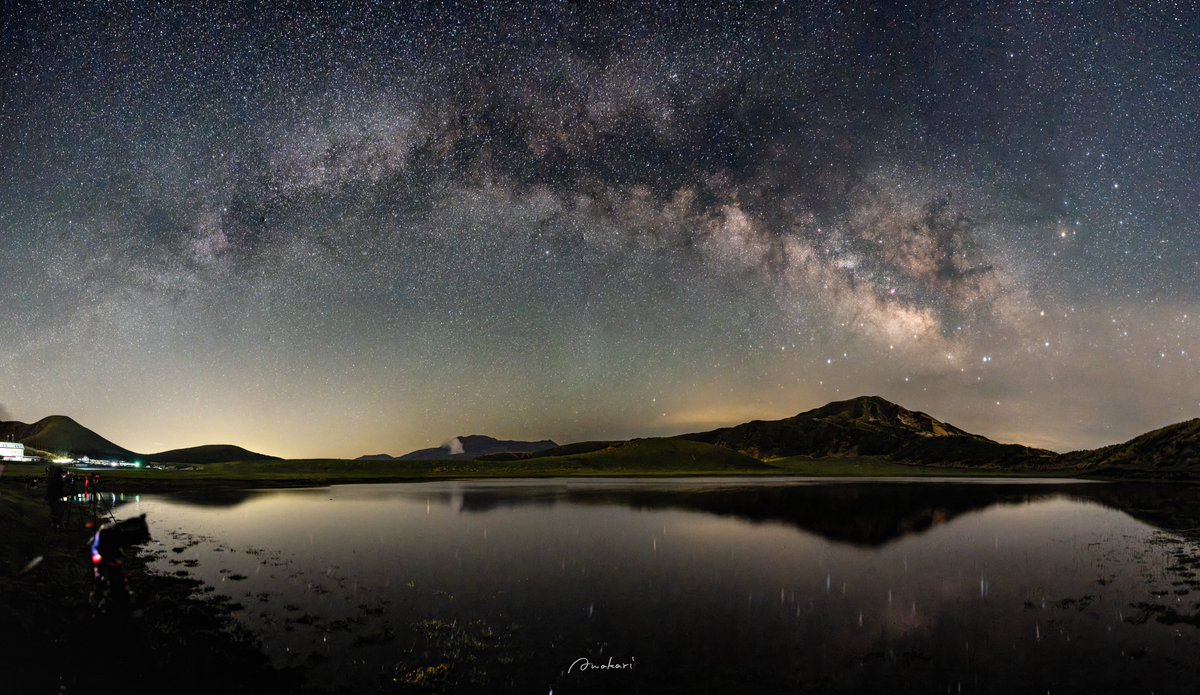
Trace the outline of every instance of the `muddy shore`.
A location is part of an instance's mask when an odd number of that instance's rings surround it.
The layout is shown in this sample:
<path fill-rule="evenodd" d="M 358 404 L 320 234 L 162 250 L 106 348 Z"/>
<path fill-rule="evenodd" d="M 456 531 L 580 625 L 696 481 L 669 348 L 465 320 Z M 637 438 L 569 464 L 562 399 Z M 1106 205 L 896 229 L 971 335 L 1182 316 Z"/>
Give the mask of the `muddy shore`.
<path fill-rule="evenodd" d="M 78 515 L 66 530 L 51 528 L 49 511 L 41 489 L 27 489 L 24 479 L 0 479 L 0 655 L 0 691 L 12 693 L 80 693 L 111 689 L 126 693 L 307 693 L 300 671 L 273 669 L 248 633 L 235 624 L 226 605 L 211 596 L 200 582 L 186 577 L 160 575 L 147 571 L 146 558 L 133 551 L 125 563 L 138 610 L 129 621 L 92 616 L 88 603 L 90 572 L 86 543 L 91 534 Z"/>

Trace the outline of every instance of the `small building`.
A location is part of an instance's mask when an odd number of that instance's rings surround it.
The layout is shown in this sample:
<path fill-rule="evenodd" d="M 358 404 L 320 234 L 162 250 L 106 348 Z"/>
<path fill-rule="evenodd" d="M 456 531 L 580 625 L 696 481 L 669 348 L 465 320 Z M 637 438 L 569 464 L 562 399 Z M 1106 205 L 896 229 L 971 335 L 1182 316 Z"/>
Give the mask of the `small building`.
<path fill-rule="evenodd" d="M 0 460 L 5 461 L 25 461 L 29 460 L 25 455 L 25 449 L 24 444 L 18 442 L 4 441 L 0 441 Z"/>

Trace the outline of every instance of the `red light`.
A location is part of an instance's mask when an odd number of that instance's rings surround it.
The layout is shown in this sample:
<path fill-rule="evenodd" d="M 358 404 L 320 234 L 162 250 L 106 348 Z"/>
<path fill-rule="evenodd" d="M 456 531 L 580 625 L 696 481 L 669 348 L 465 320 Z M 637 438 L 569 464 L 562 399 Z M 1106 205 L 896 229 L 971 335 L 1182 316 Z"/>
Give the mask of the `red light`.
<path fill-rule="evenodd" d="M 92 562 L 95 566 L 99 564 L 103 561 L 101 555 L 97 553 L 92 553 Z"/>

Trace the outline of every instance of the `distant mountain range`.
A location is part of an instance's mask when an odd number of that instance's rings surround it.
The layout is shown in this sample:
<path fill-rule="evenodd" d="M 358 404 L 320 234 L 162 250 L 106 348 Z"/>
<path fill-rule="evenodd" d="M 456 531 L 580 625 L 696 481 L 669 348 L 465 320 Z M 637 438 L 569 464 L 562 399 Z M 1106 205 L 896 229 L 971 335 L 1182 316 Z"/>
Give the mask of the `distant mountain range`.
<path fill-rule="evenodd" d="M 870 458 L 911 465 L 970 467 L 1031 472 L 1049 470 L 1103 470 L 1105 474 L 1155 477 L 1200 478 L 1200 419 L 1172 425 L 1111 447 L 1063 454 L 1017 444 L 1004 444 L 964 430 L 919 411 L 912 411 L 878 396 L 863 396 L 827 404 L 785 419 L 768 421 L 757 420 L 734 426 L 658 440 L 582 442 L 538 450 L 532 446 L 522 452 L 515 449 L 475 455 L 476 460 L 501 462 L 524 461 L 535 463 L 550 460 L 581 462 L 622 455 L 635 443 L 637 452 L 648 450 L 642 442 L 682 440 L 710 446 L 689 452 L 692 467 L 703 468 L 697 458 L 723 459 L 722 450 L 742 454 L 741 467 L 751 460 L 766 461 L 791 458 L 832 460 Z M 437 454 L 445 448 L 413 452 L 422 457 L 448 458 Z M 662 466 L 671 467 L 672 461 L 662 461 Z M 654 452 L 670 451 L 659 446 Z"/>
<path fill-rule="evenodd" d="M 271 460 L 279 458 L 256 453 L 233 445 L 207 445 L 150 454 L 141 454 L 119 446 L 81 425 L 67 416 L 56 415 L 44 418 L 32 424 L 14 421 L 0 421 L 0 439 L 16 441 L 24 444 L 29 448 L 46 452 L 69 454 L 73 456 L 157 463 L 183 463 L 202 464 L 232 461 Z"/>
<path fill-rule="evenodd" d="M 835 460 L 839 459 L 874 458 L 902 464 L 973 467 L 1018 470 L 1084 470 L 1123 467 L 1133 476 L 1150 468 L 1171 475 L 1194 469 L 1200 478 L 1200 419 L 1174 425 L 1107 448 L 1066 454 L 1015 444 L 1004 444 L 964 430 L 919 411 L 912 411 L 878 396 L 865 396 L 838 401 L 780 420 L 758 420 L 704 432 L 684 434 L 673 438 L 712 446 L 689 453 L 692 458 L 723 458 L 719 451 L 731 451 L 761 461 L 791 458 Z M 442 460 L 465 459 L 499 462 L 565 460 L 576 462 L 602 460 L 593 455 L 624 456 L 629 445 L 652 440 L 581 442 L 559 446 L 551 442 L 512 442 L 477 436 L 457 438 L 443 447 L 420 450 L 397 458 L 384 455 L 360 457 L 367 460 Z M 648 449 L 639 444 L 636 451 Z"/>
<path fill-rule="evenodd" d="M 385 460 L 408 461 L 448 460 L 474 460 L 487 456 L 499 454 L 531 454 L 555 448 L 557 444 L 551 440 L 527 441 L 499 440 L 485 435 L 468 435 L 455 438 L 439 447 L 418 450 L 396 457 L 385 454 L 359 456 L 357 460 Z"/>
<path fill-rule="evenodd" d="M 912 411 L 874 395 L 833 402 L 782 420 L 757 420 L 729 427 L 650 440 L 581 442 L 561 446 L 550 440 L 532 441 L 501 440 L 483 435 L 458 436 L 440 447 L 423 449 L 395 457 L 385 454 L 361 456 L 358 460 L 411 461 L 467 460 L 579 466 L 658 467 L 667 470 L 686 458 L 686 470 L 756 468 L 763 461 L 792 458 L 826 460 L 872 458 L 901 464 L 974 467 L 1004 470 L 1052 470 L 1097 471 L 1112 476 L 1200 478 L 1200 418 L 1152 431 L 1121 444 L 1064 454 L 1015 444 L 1004 444 L 963 430 L 920 411 Z M 32 424 L 0 421 L 0 439 L 16 440 L 37 451 L 163 463 L 206 463 L 276 459 L 231 445 L 210 445 L 142 455 L 121 447 L 64 416 L 50 416 Z"/>

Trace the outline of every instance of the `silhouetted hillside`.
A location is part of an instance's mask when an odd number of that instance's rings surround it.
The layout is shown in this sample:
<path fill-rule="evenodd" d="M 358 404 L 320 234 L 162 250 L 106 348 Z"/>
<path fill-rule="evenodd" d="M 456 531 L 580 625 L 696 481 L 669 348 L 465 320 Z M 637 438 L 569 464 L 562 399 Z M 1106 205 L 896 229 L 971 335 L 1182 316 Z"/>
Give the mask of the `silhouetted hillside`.
<path fill-rule="evenodd" d="M 211 463 L 231 461 L 264 460 L 277 458 L 248 451 L 240 447 L 229 445 L 206 445 L 145 455 L 120 447 L 66 416 L 49 416 L 31 424 L 12 421 L 0 422 L 0 439 L 9 439 L 25 444 L 30 454 L 37 451 L 81 457 L 129 461 L 140 460 L 159 463 Z"/>
<path fill-rule="evenodd" d="M 792 457 L 801 462 L 810 459 L 864 459 L 907 464 L 1025 470 L 1057 470 L 1103 476 L 1200 480 L 1200 418 L 1148 432 L 1123 443 L 1092 450 L 1063 454 L 1016 444 L 1002 444 L 875 396 L 865 396 L 831 403 L 783 420 L 758 421 L 665 439 L 580 442 L 560 446 L 551 440 L 531 441 L 499 440 L 482 434 L 458 437 L 440 447 L 418 450 L 396 458 L 383 454 L 358 457 L 360 461 L 452 461 L 529 462 L 533 468 L 555 465 L 602 470 L 748 470 L 761 466 L 761 461 Z M 0 438 L 24 443 L 28 451 L 164 463 L 204 464 L 237 461 L 265 461 L 277 459 L 232 445 L 207 445 L 143 455 L 119 446 L 65 416 L 50 416 L 31 424 L 0 420 Z"/>
<path fill-rule="evenodd" d="M 256 453 L 234 445 L 204 445 L 200 446 L 172 450 L 145 456 L 145 460 L 156 463 L 181 463 L 202 464 L 239 461 L 281 460 L 277 457 Z"/>
<path fill-rule="evenodd" d="M 1058 455 L 1053 452 L 1012 444 L 1002 444 L 942 422 L 922 412 L 911 411 L 877 396 L 865 396 L 836 402 L 781 420 L 752 422 L 706 432 L 682 435 L 680 438 L 723 446 L 763 459 L 797 456 L 822 457 L 848 457 L 877 456 L 900 462 L 925 464 L 985 466 L 1019 466 L 1049 463 Z"/>
<path fill-rule="evenodd" d="M 1161 477 L 1181 479 L 1200 479 L 1200 417 L 1158 429 L 1136 437 L 1126 442 L 1088 451 L 1075 451 L 1062 456 L 1061 463 L 1077 468 L 1101 471 L 1107 475 L 1137 477 Z"/>
<path fill-rule="evenodd" d="M 117 445 L 86 428 L 67 416 L 49 416 L 31 424 L 12 421 L 0 423 L 0 438 L 13 440 L 43 451 L 54 453 L 65 453 L 96 458 L 114 458 L 131 460 L 137 458 L 138 454 Z"/>

